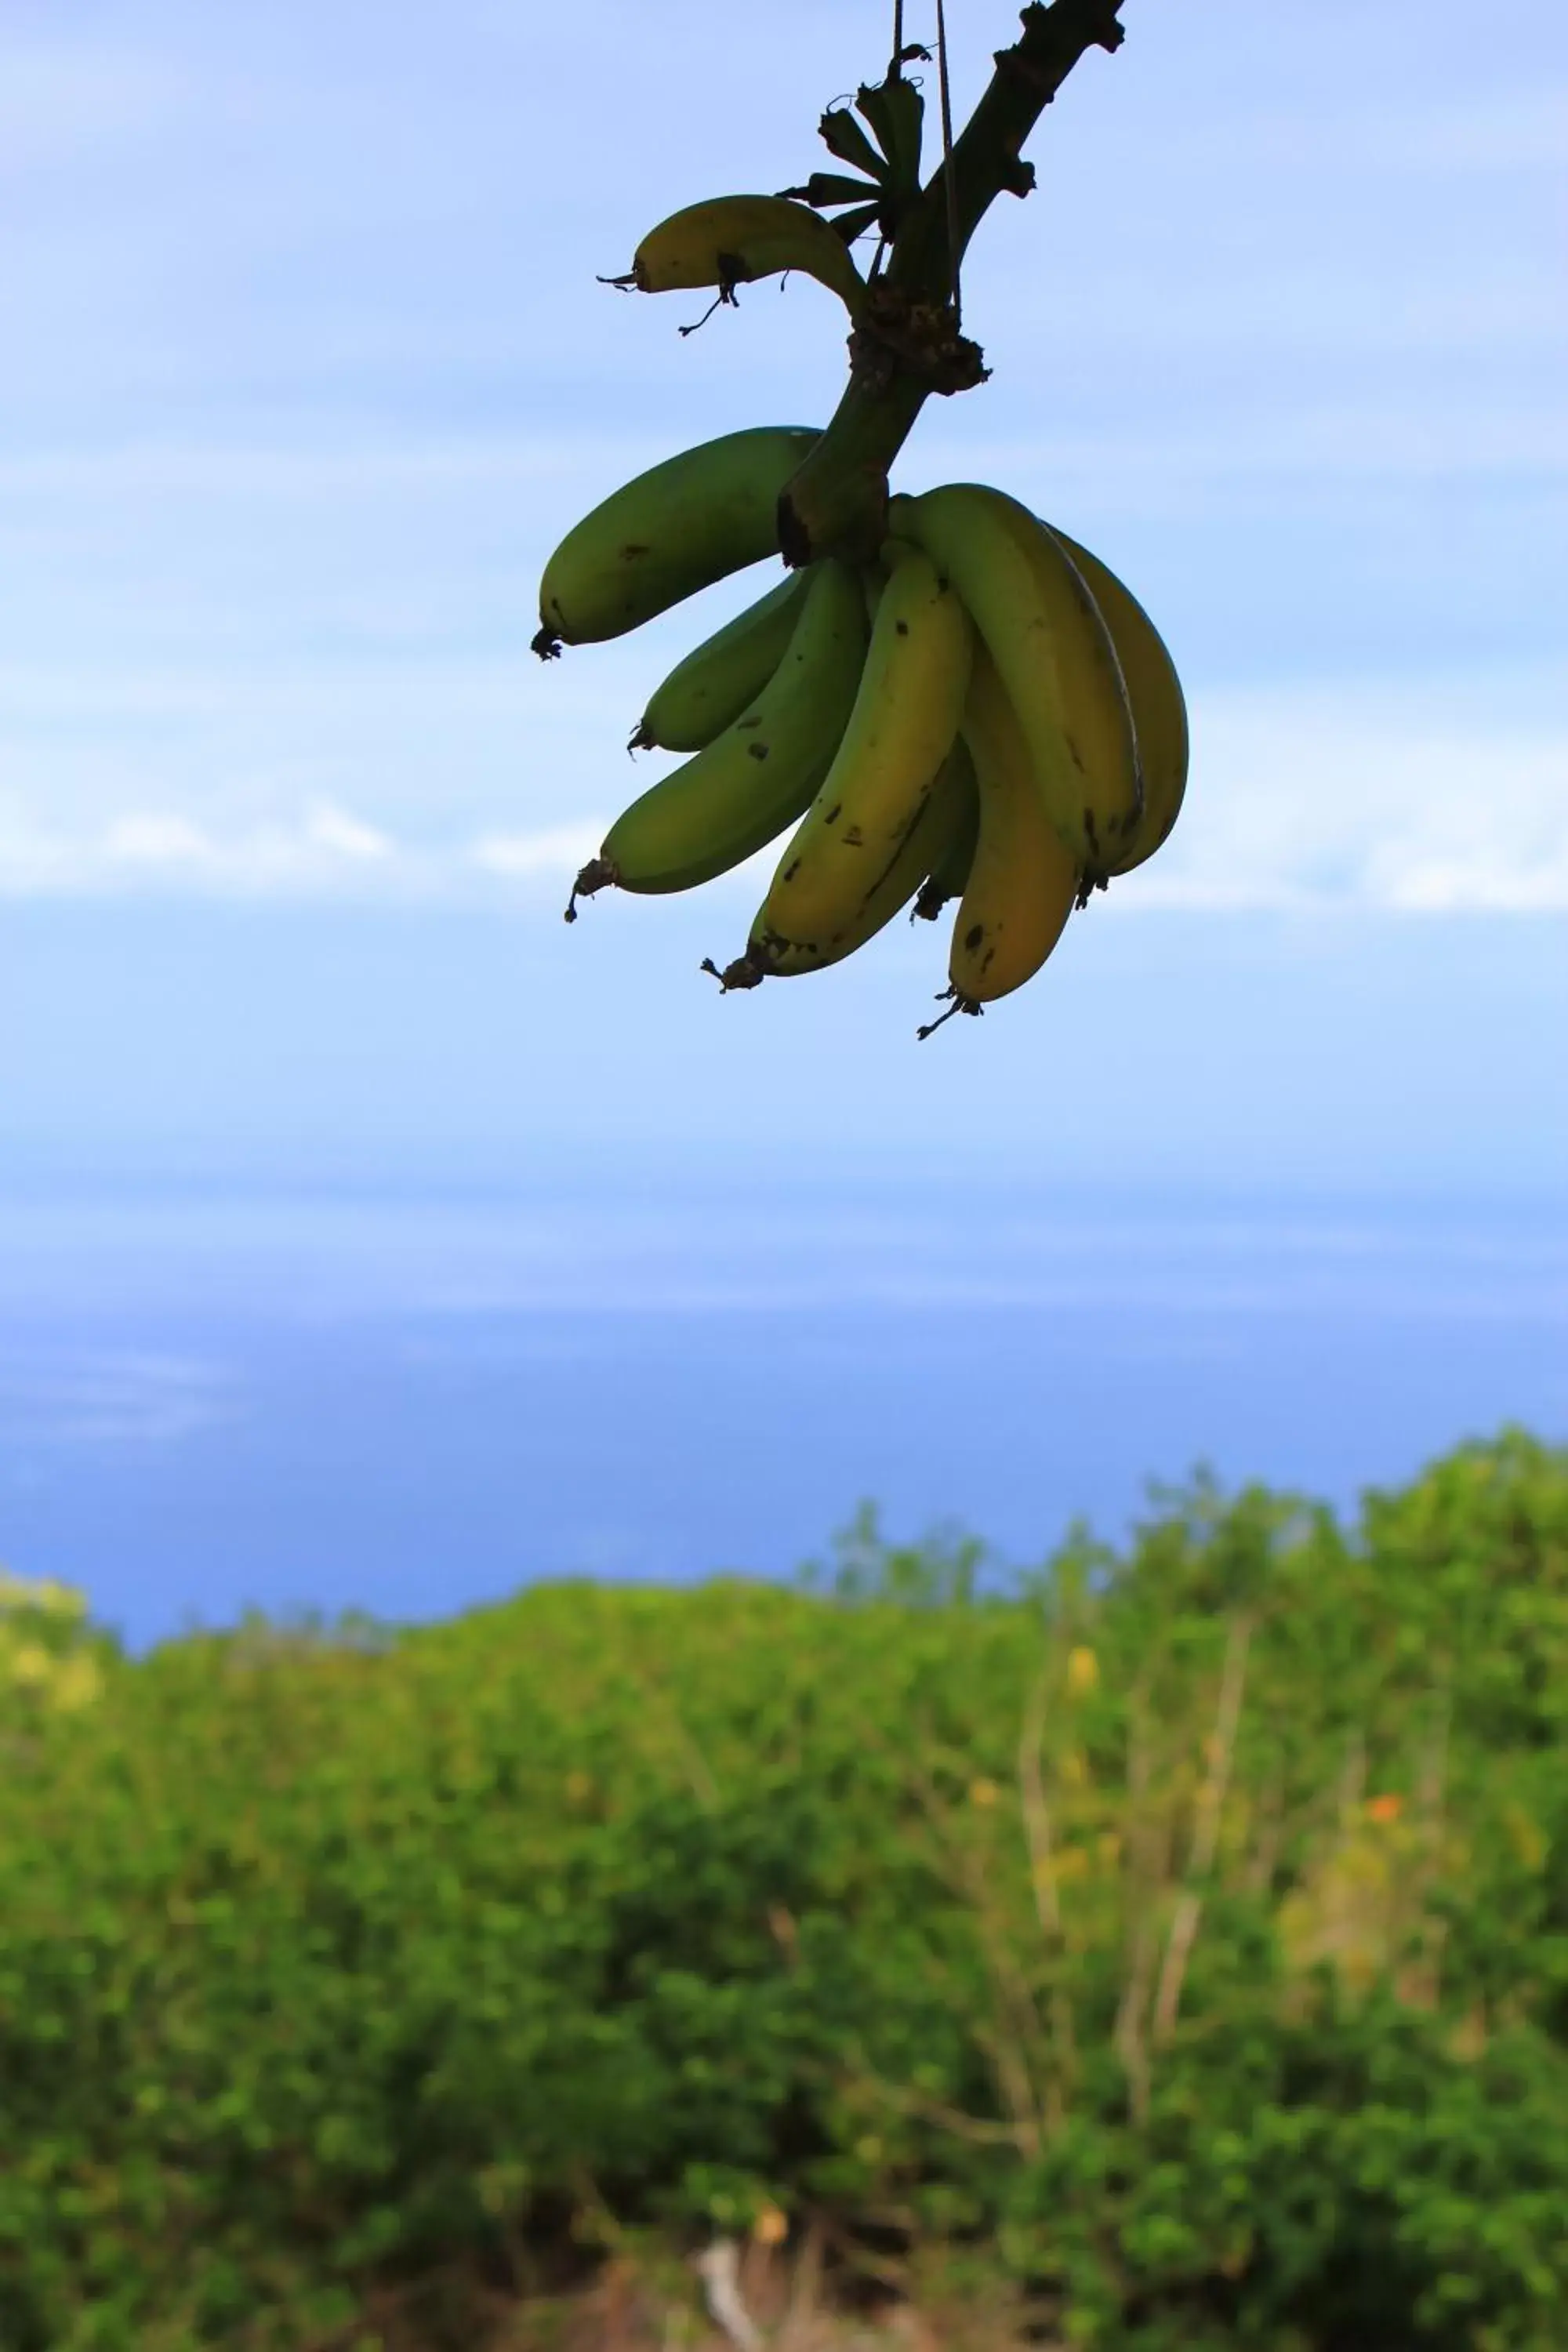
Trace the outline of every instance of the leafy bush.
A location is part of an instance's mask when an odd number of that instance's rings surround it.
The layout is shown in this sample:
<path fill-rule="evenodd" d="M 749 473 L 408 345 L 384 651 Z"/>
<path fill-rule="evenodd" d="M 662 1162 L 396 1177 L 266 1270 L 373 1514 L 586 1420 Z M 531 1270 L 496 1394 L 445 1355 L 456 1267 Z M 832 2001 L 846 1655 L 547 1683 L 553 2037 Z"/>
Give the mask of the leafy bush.
<path fill-rule="evenodd" d="M 823 2236 L 844 2272 L 906 2279 L 933 2244 L 984 2258 L 1068 2345 L 1535 2352 L 1566 2338 L 1568 2165 L 1568 1457 L 1515 1433 L 1453 1454 L 1401 1494 L 1370 1496 L 1353 1534 L 1292 1497 L 1168 1495 L 1123 1557 L 1076 1535 L 1045 1570 L 989 1591 L 972 1546 L 889 1549 L 863 1520 L 831 1574 L 795 1592 L 730 1579 L 681 1593 L 554 1584 L 430 1630 L 185 1637 L 134 1663 L 97 1643 L 93 1705 L 34 1711 L 0 1793 L 0 2339 L 11 2352 L 100 2352 L 375 2339 L 376 2315 L 439 2285 L 452 2343 L 478 2341 L 482 2313 L 642 2231 L 668 2242 L 777 2206 Z"/>

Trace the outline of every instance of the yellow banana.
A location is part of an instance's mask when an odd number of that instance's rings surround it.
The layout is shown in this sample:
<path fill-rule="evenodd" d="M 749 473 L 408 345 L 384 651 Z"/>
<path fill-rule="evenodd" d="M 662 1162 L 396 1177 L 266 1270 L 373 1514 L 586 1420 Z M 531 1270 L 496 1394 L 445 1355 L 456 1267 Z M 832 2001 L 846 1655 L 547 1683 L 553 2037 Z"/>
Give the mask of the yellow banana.
<path fill-rule="evenodd" d="M 855 918 L 905 838 L 950 751 L 960 723 L 969 676 L 973 634 L 960 598 L 940 579 L 932 562 L 917 550 L 889 541 L 883 553 L 893 568 L 878 604 L 859 689 L 833 762 L 779 865 L 759 920 L 770 937 L 817 950 Z"/>
<path fill-rule="evenodd" d="M 562 645 L 602 641 L 623 635 L 719 579 L 778 552 L 777 506 L 779 492 L 819 436 L 814 428 L 763 427 L 735 432 L 683 452 L 624 485 L 575 525 L 548 560 L 540 592 L 541 627 L 532 646 L 543 658 L 558 654 Z"/>
<path fill-rule="evenodd" d="M 612 883 L 636 893 L 664 893 L 690 887 L 731 868 L 763 847 L 801 814 L 830 764 L 854 701 L 867 644 L 861 585 L 853 570 L 829 560 L 815 568 L 788 648 L 773 676 L 745 711 L 712 742 L 633 802 L 611 827 L 598 856 L 581 870 L 568 905 L 567 919 L 575 919 L 575 900 Z"/>
<path fill-rule="evenodd" d="M 736 194 L 688 205 L 655 226 L 637 246 L 631 271 L 606 282 L 650 292 L 716 287 L 721 300 L 732 301 L 735 286 L 773 274 L 798 269 L 838 293 L 853 316 L 858 314 L 867 289 L 842 237 L 809 206 L 771 194 Z"/>
<path fill-rule="evenodd" d="M 961 597 L 998 670 L 1017 715 L 1052 821 L 1083 870 L 1086 885 L 1104 882 L 1142 816 L 1143 791 L 1131 713 L 1115 647 L 1099 608 L 1064 547 L 1023 506 L 995 489 L 967 484 L 944 486 L 915 499 L 899 496 L 889 502 L 889 528 L 924 549 Z"/>
<path fill-rule="evenodd" d="M 954 839 L 965 832 L 975 796 L 974 777 L 968 750 L 959 737 L 899 848 L 853 918 L 830 937 L 806 947 L 770 939 L 763 914 L 754 921 L 745 953 L 721 971 L 710 961 L 702 967 L 719 977 L 724 991 L 752 987 L 766 977 L 800 975 L 840 961 L 887 926 L 949 855 Z"/>
<path fill-rule="evenodd" d="M 810 576 L 810 570 L 792 573 L 687 655 L 656 689 L 630 739 L 628 749 L 701 750 L 744 710 L 773 674 L 789 644 Z"/>
<path fill-rule="evenodd" d="M 994 662 L 983 647 L 976 652 L 963 725 L 979 789 L 979 823 L 973 864 L 954 923 L 948 971 L 956 1009 L 987 1003 L 1017 989 L 1038 971 L 1058 942 L 1078 895 L 1079 873 L 1074 857 L 1050 821 L 1022 727 Z"/>
<path fill-rule="evenodd" d="M 1110 633 L 1122 670 L 1133 718 L 1144 787 L 1144 810 L 1110 869 L 1113 875 L 1125 874 L 1150 857 L 1172 832 L 1183 803 L 1189 765 L 1189 733 L 1184 693 L 1172 657 L 1144 608 L 1103 562 L 1056 527 L 1050 526 L 1084 577 Z"/>

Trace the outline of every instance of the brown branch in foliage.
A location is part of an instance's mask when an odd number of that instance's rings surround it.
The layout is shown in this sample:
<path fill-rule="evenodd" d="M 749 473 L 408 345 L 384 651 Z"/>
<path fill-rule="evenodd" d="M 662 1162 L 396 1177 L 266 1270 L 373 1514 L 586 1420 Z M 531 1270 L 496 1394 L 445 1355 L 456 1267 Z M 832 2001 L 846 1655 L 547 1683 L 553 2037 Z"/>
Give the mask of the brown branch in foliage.
<path fill-rule="evenodd" d="M 1148 2116 L 1152 2084 L 1145 2021 L 1152 1983 L 1156 1938 L 1154 1921 L 1157 1895 L 1164 1881 L 1169 1861 L 1169 1836 L 1163 1824 L 1150 1820 L 1147 1801 L 1151 1775 L 1151 1753 L 1146 1690 L 1135 1691 L 1129 1713 L 1127 1874 L 1131 1922 L 1122 1990 L 1111 2038 L 1127 2080 L 1131 2112 L 1140 2125 Z"/>
<path fill-rule="evenodd" d="M 1031 1693 L 1020 1738 L 1018 1766 L 1022 1811 L 1037 1910 L 1043 1934 L 1053 1942 L 1062 1935 L 1062 1920 L 1055 1872 L 1050 1817 L 1045 1792 L 1041 1762 L 1049 1665 L 1047 1660 Z"/>
<path fill-rule="evenodd" d="M 1184 1979 L 1201 1919 L 1203 1898 L 1200 1889 L 1213 1869 L 1243 1700 L 1247 1654 L 1252 1628 L 1250 1617 L 1242 1612 L 1233 1617 L 1228 1633 L 1215 1726 L 1208 1745 L 1208 1769 L 1200 1796 L 1187 1874 L 1189 1883 L 1179 1898 L 1168 1941 L 1156 1997 L 1152 2029 L 1155 2043 L 1167 2041 L 1174 2029 Z"/>
<path fill-rule="evenodd" d="M 951 1834 L 949 1812 L 918 1756 L 911 1759 L 911 1780 L 924 1810 L 942 1858 L 939 1866 L 950 1887 L 971 1906 L 980 1935 L 981 1952 L 997 2007 L 999 2031 L 993 2034 L 973 2027 L 975 2039 L 990 2057 L 1003 2099 L 1022 2147 L 1037 2154 L 1041 2139 L 1042 2114 L 1027 2057 L 1043 2039 L 1033 1997 L 1007 1942 L 1005 1927 L 999 1935 L 984 1865 L 971 1843 Z"/>
<path fill-rule="evenodd" d="M 1061 1976 L 1065 1948 L 1064 1927 L 1054 1859 L 1051 1819 L 1045 1790 L 1042 1759 L 1047 1699 L 1053 1661 L 1047 1659 L 1032 1689 L 1020 1734 L 1018 1763 L 1020 1799 L 1037 1916 L 1048 1950 L 1051 1977 L 1048 2005 L 1055 2070 L 1047 2090 L 1047 2131 L 1056 2135 L 1065 2119 L 1067 2090 L 1076 2074 L 1076 2029 L 1073 2007 Z"/>
<path fill-rule="evenodd" d="M 887 2082 L 857 2053 L 857 2064 L 862 2079 L 895 2111 L 910 2118 L 931 2123 L 969 2143 L 980 2146 L 1012 2146 L 1023 2156 L 1034 2152 L 1015 2123 L 1005 2123 L 972 2115 L 916 2088 Z"/>

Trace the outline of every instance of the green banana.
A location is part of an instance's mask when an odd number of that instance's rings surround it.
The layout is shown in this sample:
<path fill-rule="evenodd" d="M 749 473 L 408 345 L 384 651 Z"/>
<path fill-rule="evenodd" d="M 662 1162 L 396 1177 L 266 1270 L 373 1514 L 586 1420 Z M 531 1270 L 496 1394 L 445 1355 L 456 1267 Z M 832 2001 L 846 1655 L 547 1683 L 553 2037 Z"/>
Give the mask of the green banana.
<path fill-rule="evenodd" d="M 920 551 L 890 540 L 882 551 L 891 573 L 877 606 L 868 651 L 854 706 L 830 768 L 780 863 L 760 919 L 768 933 L 802 947 L 820 946 L 852 919 L 894 856 L 933 784 L 958 732 L 969 676 L 973 635 L 962 603 Z"/>
<path fill-rule="evenodd" d="M 959 738 L 900 846 L 858 910 L 832 936 L 807 947 L 772 939 L 762 912 L 754 921 L 745 953 L 721 971 L 710 960 L 703 967 L 720 978 L 723 991 L 755 987 L 763 978 L 797 975 L 824 968 L 845 959 L 889 924 L 918 889 L 923 877 L 938 868 L 949 856 L 954 840 L 964 832 L 976 793 L 969 752 Z"/>
<path fill-rule="evenodd" d="M 650 292 L 713 287 L 723 301 L 731 301 L 737 285 L 794 269 L 810 275 L 839 295 L 852 314 L 858 316 L 865 292 L 864 283 L 841 238 L 811 207 L 777 195 L 747 194 L 706 200 L 683 208 L 648 231 L 637 247 L 631 271 L 606 282 Z"/>
<path fill-rule="evenodd" d="M 1124 875 L 1146 860 L 1163 845 L 1175 824 L 1184 799 L 1189 763 L 1189 730 L 1183 690 L 1172 657 L 1144 608 L 1104 562 L 1058 528 L 1049 526 L 1084 577 L 1110 633 L 1122 670 L 1132 713 L 1144 784 L 1144 812 L 1110 866 L 1112 875 Z"/>
<path fill-rule="evenodd" d="M 999 491 L 975 485 L 949 485 L 913 499 L 896 497 L 889 502 L 889 528 L 925 549 L 963 601 L 996 667 L 1017 715 L 1052 821 L 1083 872 L 1085 888 L 1105 881 L 1142 818 L 1144 795 L 1132 719 L 1115 646 L 1098 605 L 1065 549 L 1026 508 Z"/>
<path fill-rule="evenodd" d="M 959 817 L 939 859 L 935 860 L 917 896 L 910 918 L 934 921 L 949 901 L 963 895 L 972 869 L 978 837 L 980 804 L 972 756 L 961 733 L 954 753 L 962 751 L 966 785 L 960 797 Z"/>
<path fill-rule="evenodd" d="M 623 486 L 576 524 L 550 557 L 540 591 L 541 629 L 531 643 L 544 659 L 558 654 L 563 644 L 599 642 L 625 634 L 722 577 L 778 552 L 777 500 L 781 490 L 820 435 L 813 428 L 762 427 L 726 435 L 668 459 Z"/>
<path fill-rule="evenodd" d="M 693 751 L 703 748 L 744 711 L 775 671 L 788 646 L 811 573 L 809 569 L 791 574 L 691 651 L 657 688 L 629 740 L 628 748 Z"/>
<path fill-rule="evenodd" d="M 852 569 L 826 560 L 813 573 L 787 650 L 776 671 L 747 709 L 712 742 L 640 796 L 614 823 L 597 856 L 579 873 L 566 915 L 574 920 L 575 900 L 610 884 L 637 893 L 667 893 L 696 886 L 744 861 L 800 816 L 830 764 L 855 699 L 868 635 L 860 583 Z"/>

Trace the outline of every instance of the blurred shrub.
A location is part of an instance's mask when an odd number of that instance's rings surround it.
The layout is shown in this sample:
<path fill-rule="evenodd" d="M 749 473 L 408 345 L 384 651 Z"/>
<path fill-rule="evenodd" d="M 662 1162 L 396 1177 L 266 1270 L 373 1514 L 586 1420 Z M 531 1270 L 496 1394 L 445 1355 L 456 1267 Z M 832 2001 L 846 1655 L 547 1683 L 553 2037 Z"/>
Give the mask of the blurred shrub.
<path fill-rule="evenodd" d="M 438 2285 L 456 2342 L 478 2342 L 481 2314 L 603 2246 L 784 2211 L 822 2233 L 843 2271 L 899 2280 L 931 2244 L 984 2252 L 1067 2345 L 1545 2352 L 1568 2336 L 1568 1457 L 1516 1433 L 1454 1454 L 1402 1493 L 1370 1496 L 1353 1535 L 1293 1497 L 1167 1494 L 1123 1556 L 1076 1535 L 1043 1570 L 990 1590 L 973 1546 L 888 1549 L 866 1517 L 808 1591 L 721 1580 L 683 1593 L 557 1583 L 427 1631 L 184 1637 L 132 1664 L 99 1645 L 93 1705 L 38 1709 L 0 1790 L 0 2341 L 12 2352 L 334 2343 Z"/>

